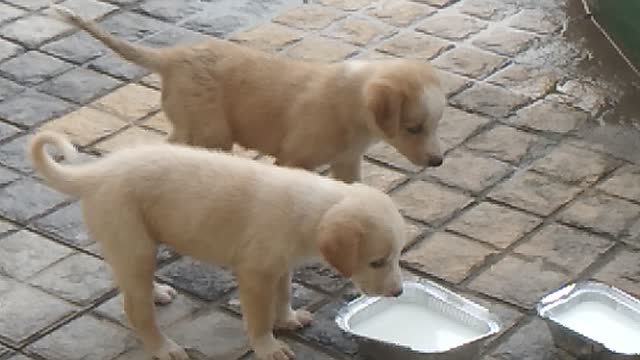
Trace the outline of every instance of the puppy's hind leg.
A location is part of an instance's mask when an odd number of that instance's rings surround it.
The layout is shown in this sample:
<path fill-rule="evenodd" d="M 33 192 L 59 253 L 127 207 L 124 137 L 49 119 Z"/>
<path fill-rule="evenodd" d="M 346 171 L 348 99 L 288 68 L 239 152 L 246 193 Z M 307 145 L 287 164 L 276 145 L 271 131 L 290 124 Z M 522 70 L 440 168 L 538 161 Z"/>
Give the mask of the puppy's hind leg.
<path fill-rule="evenodd" d="M 189 360 L 188 356 L 182 348 L 163 334 L 157 323 L 155 315 L 153 278 L 155 268 L 156 244 L 149 236 L 141 220 L 134 214 L 128 213 L 125 209 L 117 218 L 118 226 L 108 223 L 108 228 L 101 225 L 100 229 L 108 229 L 102 232 L 91 232 L 101 246 L 101 251 L 112 270 L 116 282 L 123 296 L 124 304 L 124 309 L 130 324 L 140 339 L 146 352 L 158 360 Z M 88 228 L 95 228 L 88 220 Z"/>

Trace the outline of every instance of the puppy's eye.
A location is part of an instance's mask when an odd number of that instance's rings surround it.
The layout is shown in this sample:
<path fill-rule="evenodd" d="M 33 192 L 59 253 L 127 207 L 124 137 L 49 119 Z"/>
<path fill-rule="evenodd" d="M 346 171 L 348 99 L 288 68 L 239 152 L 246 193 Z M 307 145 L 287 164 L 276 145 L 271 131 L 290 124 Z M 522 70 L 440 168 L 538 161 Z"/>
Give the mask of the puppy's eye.
<path fill-rule="evenodd" d="M 418 134 L 422 133 L 424 128 L 423 124 L 421 124 L 419 125 L 407 128 L 406 130 L 411 134 Z"/>
<path fill-rule="evenodd" d="M 368 264 L 373 268 L 381 268 L 385 266 L 387 262 L 388 261 L 384 258 L 370 262 L 372 263 Z"/>

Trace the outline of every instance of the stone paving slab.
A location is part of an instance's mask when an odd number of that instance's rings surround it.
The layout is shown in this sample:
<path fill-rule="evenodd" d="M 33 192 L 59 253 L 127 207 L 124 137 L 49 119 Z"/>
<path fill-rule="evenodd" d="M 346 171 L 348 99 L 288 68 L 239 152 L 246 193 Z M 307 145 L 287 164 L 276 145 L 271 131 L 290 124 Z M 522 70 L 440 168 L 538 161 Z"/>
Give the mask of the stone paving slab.
<path fill-rule="evenodd" d="M 588 142 L 579 134 L 607 104 L 607 97 L 589 76 L 577 76 L 561 65 L 534 61 L 565 49 L 568 55 L 576 46 L 563 40 L 561 30 L 567 14 L 565 1 L 477 0 L 317 0 L 305 4 L 296 0 L 173 0 L 56 0 L 95 20 L 112 33 L 153 47 L 187 43 L 215 36 L 283 56 L 320 61 L 406 57 L 432 62 L 440 74 L 449 101 L 439 131 L 446 157 L 439 169 L 419 169 L 383 142 L 369 149 L 363 168 L 363 181 L 390 194 L 406 217 L 410 243 L 401 257 L 407 278 L 443 284 L 495 311 L 505 328 L 477 356 L 482 359 L 572 359 L 554 347 L 546 326 L 532 315 L 533 305 L 548 291 L 573 281 L 595 277 L 640 297 L 640 164 L 608 147 Z M 0 360 L 140 359 L 144 354 L 124 319 L 121 300 L 101 259 L 99 248 L 84 230 L 79 204 L 47 188 L 34 176 L 24 154 L 27 139 L 37 128 L 64 132 L 88 159 L 135 142 L 162 141 L 171 128 L 160 108 L 159 77 L 122 59 L 90 37 L 48 16 L 48 0 L 0 0 Z M 176 287 L 180 293 L 175 303 L 157 308 L 161 327 L 187 347 L 193 359 L 253 359 L 243 331 L 235 281 L 228 271 L 178 256 L 165 247 L 157 254 L 160 262 L 157 278 Z M 298 269 L 294 274 L 293 302 L 315 313 L 314 325 L 300 332 L 280 334 L 304 360 L 362 359 L 353 340 L 341 333 L 333 321 L 337 309 L 356 294 L 351 285 L 326 265 L 312 263 Z M 236 148 L 233 153 L 262 161 L 272 161 L 251 150 Z"/>

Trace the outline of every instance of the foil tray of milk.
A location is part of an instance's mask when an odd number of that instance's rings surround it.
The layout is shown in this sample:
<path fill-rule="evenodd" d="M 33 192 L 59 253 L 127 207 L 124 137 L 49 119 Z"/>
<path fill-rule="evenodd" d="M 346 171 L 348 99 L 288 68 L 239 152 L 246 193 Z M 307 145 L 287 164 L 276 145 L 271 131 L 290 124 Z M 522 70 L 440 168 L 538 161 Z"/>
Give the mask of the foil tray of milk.
<path fill-rule="evenodd" d="M 359 346 L 360 353 L 368 359 L 403 360 L 470 360 L 476 358 L 480 352 L 483 343 L 490 337 L 500 331 L 500 326 L 496 318 L 485 308 L 432 282 L 404 282 L 404 293 L 399 298 L 375 297 L 359 297 L 343 307 L 337 315 L 336 322 L 341 329 L 354 337 Z"/>
<path fill-rule="evenodd" d="M 624 292 L 611 286 L 595 281 L 586 281 L 568 285 L 545 296 L 537 305 L 537 311 L 540 317 L 544 319 L 551 333 L 556 346 L 579 358 L 606 360 L 640 359 L 640 301 Z"/>

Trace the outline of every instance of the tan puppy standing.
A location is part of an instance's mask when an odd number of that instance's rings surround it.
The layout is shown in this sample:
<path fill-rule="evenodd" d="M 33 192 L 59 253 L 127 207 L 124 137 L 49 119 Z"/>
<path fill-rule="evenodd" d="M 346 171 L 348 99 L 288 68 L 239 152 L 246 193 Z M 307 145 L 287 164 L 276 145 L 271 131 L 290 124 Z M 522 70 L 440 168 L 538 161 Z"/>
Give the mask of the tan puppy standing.
<path fill-rule="evenodd" d="M 406 60 L 370 61 L 348 61 L 331 64 L 302 62 L 271 55 L 223 40 L 213 39 L 194 45 L 155 49 L 133 44 L 113 36 L 98 28 L 96 23 L 83 19 L 64 7 L 53 5 L 62 19 L 85 30 L 124 58 L 159 74 L 162 80 L 162 108 L 174 128 L 168 139 L 173 142 L 229 151 L 234 143 L 275 157 L 279 165 L 310 169 L 329 163 L 334 177 L 350 182 L 359 180 L 362 156 L 371 144 L 383 139 L 418 166 L 439 166 L 443 161 L 437 130 L 445 104 L 445 97 L 433 68 L 427 62 Z"/>
<path fill-rule="evenodd" d="M 45 152 L 45 144 L 53 145 L 70 160 L 77 154 L 70 142 L 56 133 L 41 132 L 29 144 L 29 155 L 36 170 L 52 188 L 80 199 L 88 233 L 97 241 L 123 295 L 125 312 L 148 353 L 161 360 L 188 360 L 184 350 L 160 331 L 154 316 L 154 298 L 171 298 L 171 287 L 153 285 L 156 248 L 162 242 L 180 253 L 207 262 L 213 262 L 231 269 L 237 278 L 245 326 L 252 348 L 260 360 L 287 360 L 293 357 L 291 350 L 273 336 L 273 327 L 296 329 L 311 322 L 311 313 L 292 310 L 290 300 L 291 267 L 309 257 L 322 257 L 369 295 L 396 296 L 403 292 L 399 259 L 406 240 L 403 219 L 388 195 L 363 184 L 348 184 L 302 170 L 273 166 L 223 153 L 170 144 L 145 145 L 121 150 L 86 164 L 63 165 L 56 162 Z"/>

